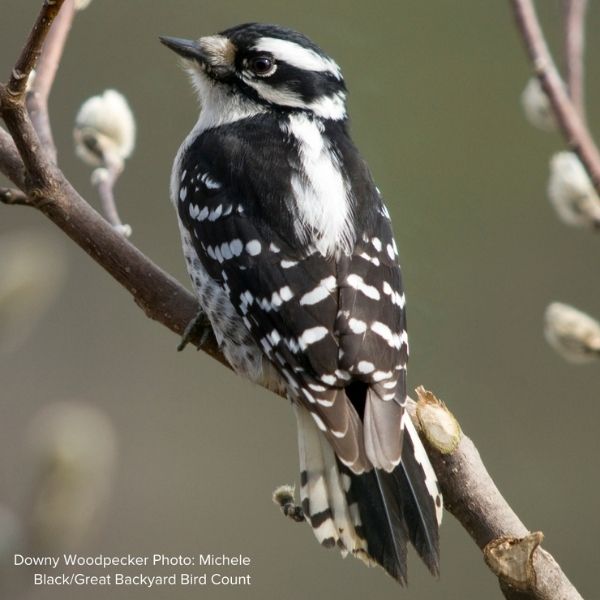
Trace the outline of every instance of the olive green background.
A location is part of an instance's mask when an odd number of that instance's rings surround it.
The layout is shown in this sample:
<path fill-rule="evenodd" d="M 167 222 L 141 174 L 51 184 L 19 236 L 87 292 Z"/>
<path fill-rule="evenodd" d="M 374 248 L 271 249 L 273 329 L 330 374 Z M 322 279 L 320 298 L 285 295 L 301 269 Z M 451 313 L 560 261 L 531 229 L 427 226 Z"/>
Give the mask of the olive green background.
<path fill-rule="evenodd" d="M 444 399 L 478 447 L 496 483 L 529 528 L 544 530 L 545 544 L 586 598 L 600 598 L 597 586 L 600 445 L 597 432 L 600 415 L 598 366 L 570 367 L 545 344 L 541 316 L 548 302 L 561 299 L 600 317 L 597 235 L 564 227 L 551 211 L 545 193 L 549 157 L 564 146 L 558 135 L 538 132 L 525 121 L 518 98 L 530 72 L 507 2 L 309 1 L 239 0 L 95 0 L 77 19 L 50 101 L 62 168 L 80 192 L 95 204 L 88 168 L 75 158 L 70 136 L 74 116 L 83 99 L 112 86 L 124 93 L 134 109 L 138 127 L 137 148 L 116 188 L 123 220 L 133 226 L 132 242 L 187 285 L 174 213 L 167 197 L 172 157 L 197 116 L 197 103 L 175 56 L 157 43 L 158 34 L 195 38 L 249 20 L 282 23 L 307 33 L 340 63 L 349 87 L 353 136 L 368 161 L 392 214 L 407 287 L 411 349 L 409 388 L 424 384 Z M 124 290 L 39 214 L 29 209 L 0 207 L 0 234 L 23 227 L 53 236 L 68 252 L 68 279 L 60 296 L 26 344 L 0 362 L 0 502 L 15 507 L 26 501 L 24 432 L 39 407 L 56 400 L 77 399 L 98 406 L 112 418 L 119 440 L 118 473 L 107 512 L 81 551 L 86 554 L 227 552 L 251 555 L 251 588 L 141 589 L 34 589 L 29 598 L 356 598 L 457 599 L 501 598 L 497 583 L 465 531 L 447 513 L 441 530 L 442 575 L 434 581 L 411 553 L 408 589 L 402 590 L 382 572 L 318 546 L 309 528 L 286 521 L 269 499 L 274 486 L 298 479 L 295 422 L 288 403 L 242 381 L 200 352 L 176 353 L 177 337 L 144 316 Z M 41 3 L 30 0 L 2 0 L 0 8 L 0 75 L 5 79 Z M 588 104 L 591 127 L 599 126 L 600 9 L 592 2 L 588 23 Z M 559 2 L 539 2 L 553 46 L 559 51 Z"/>

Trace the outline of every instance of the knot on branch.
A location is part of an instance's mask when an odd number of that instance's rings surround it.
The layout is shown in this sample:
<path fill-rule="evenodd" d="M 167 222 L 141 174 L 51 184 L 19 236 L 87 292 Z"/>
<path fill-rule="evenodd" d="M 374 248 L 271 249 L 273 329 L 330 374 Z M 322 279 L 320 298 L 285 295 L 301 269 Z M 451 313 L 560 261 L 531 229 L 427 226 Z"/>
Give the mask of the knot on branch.
<path fill-rule="evenodd" d="M 462 437 L 462 431 L 458 422 L 443 401 L 439 400 L 434 394 L 420 385 L 415 391 L 418 397 L 416 409 L 416 425 L 428 444 L 443 455 L 452 454 L 457 448 Z"/>
<path fill-rule="evenodd" d="M 537 581 L 533 561 L 533 554 L 543 540 L 543 532 L 537 531 L 522 538 L 506 537 L 501 537 L 493 540 L 484 547 L 484 558 L 486 563 L 490 568 L 503 582 L 520 591 L 527 591 L 536 589 Z"/>

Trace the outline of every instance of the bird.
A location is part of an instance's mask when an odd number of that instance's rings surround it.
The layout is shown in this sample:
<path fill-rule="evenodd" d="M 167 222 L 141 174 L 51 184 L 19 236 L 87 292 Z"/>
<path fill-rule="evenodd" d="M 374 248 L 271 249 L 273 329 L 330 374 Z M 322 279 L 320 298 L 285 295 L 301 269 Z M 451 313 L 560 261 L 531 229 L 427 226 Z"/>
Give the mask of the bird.
<path fill-rule="evenodd" d="M 379 565 L 403 586 L 407 580 L 407 549 L 410 541 L 432 574 L 439 575 L 439 527 L 444 506 L 437 478 L 407 410 L 406 370 L 408 355 L 405 302 L 398 252 L 388 211 L 368 167 L 351 138 L 346 104 L 347 88 L 339 65 L 305 35 L 277 24 L 247 23 L 195 39 L 161 36 L 161 42 L 181 57 L 201 105 L 199 118 L 177 152 L 172 169 L 170 193 L 176 211 L 184 255 L 195 293 L 225 357 L 238 374 L 288 396 L 296 415 L 300 464 L 300 493 L 303 514 L 321 545 L 355 556 L 368 565 Z"/>

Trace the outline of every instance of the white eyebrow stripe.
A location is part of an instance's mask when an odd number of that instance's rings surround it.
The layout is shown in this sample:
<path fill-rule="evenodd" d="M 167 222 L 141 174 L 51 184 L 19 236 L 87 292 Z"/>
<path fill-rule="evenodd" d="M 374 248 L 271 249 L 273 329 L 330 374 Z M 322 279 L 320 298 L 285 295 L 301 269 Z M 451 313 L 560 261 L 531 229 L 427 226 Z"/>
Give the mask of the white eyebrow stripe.
<path fill-rule="evenodd" d="M 339 80 L 342 79 L 341 71 L 338 65 L 331 59 L 320 55 L 315 51 L 288 40 L 266 37 L 261 37 L 254 46 L 253 50 L 260 52 L 270 52 L 276 59 L 281 60 L 292 66 L 305 70 L 323 72 L 329 72 Z"/>

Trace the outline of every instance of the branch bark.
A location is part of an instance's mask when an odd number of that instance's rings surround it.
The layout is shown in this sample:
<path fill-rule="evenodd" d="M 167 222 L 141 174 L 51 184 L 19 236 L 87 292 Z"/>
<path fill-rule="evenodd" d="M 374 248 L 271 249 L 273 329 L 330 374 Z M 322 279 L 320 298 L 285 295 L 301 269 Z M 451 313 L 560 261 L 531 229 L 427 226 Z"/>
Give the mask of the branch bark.
<path fill-rule="evenodd" d="M 569 146 L 579 157 L 591 178 L 596 190 L 600 192 L 600 153 L 581 116 L 569 96 L 552 58 L 547 45 L 538 20 L 532 0 L 510 0 L 513 10 L 516 24 L 535 72 L 542 86 L 548 97 L 557 119 L 560 128 Z"/>
<path fill-rule="evenodd" d="M 46 101 L 41 101 L 33 121 L 26 107 L 25 86 L 43 45 L 47 55 L 40 66 L 42 99 L 47 99 L 66 38 L 68 17 L 63 22 L 64 31 L 49 36 L 50 27 L 62 4 L 72 0 L 46 0 L 8 85 L 0 85 L 0 115 L 7 125 L 10 135 L 0 128 L 0 169 L 20 190 L 0 189 L 0 200 L 28 205 L 42 212 L 128 291 L 148 316 L 181 335 L 190 321 L 197 315 L 199 305 L 191 294 L 124 238 L 79 195 L 54 162 L 55 148 L 50 135 L 50 152 L 40 143 L 49 122 Z M 529 532 L 500 494 L 486 470 L 474 445 L 460 430 L 454 419 L 438 417 L 433 425 L 427 420 L 428 409 L 436 403 L 421 399 L 415 414 L 430 453 L 448 509 L 461 523 L 479 547 L 485 551 L 488 564 L 499 575 L 506 598 L 518 598 L 575 600 L 581 598 L 552 558 L 535 543 L 526 557 L 525 574 L 534 573 L 534 578 L 527 576 L 523 584 L 506 576 L 494 561 L 504 544 L 521 548 L 528 540 Z M 229 366 L 212 335 L 202 345 L 202 349 L 224 365 Z M 548 88 L 554 90 L 555 78 L 547 60 L 540 67 L 540 75 Z M 513 0 L 513 4 L 529 28 L 533 13 L 527 11 L 527 2 Z M 568 109 L 564 127 L 568 129 L 572 116 Z M 440 442 L 439 433 L 449 424 L 445 438 Z M 575 136 L 577 147 L 590 149 Z M 535 57 L 539 52 L 539 38 L 533 46 Z M 561 81 L 558 86 L 565 96 Z M 199 338 L 193 341 L 199 346 Z"/>
<path fill-rule="evenodd" d="M 409 402 L 409 409 L 427 447 L 429 457 L 438 477 L 446 508 L 462 525 L 482 551 L 489 567 L 499 578 L 502 591 L 507 599 L 534 600 L 583 600 L 579 594 L 550 554 L 540 547 L 541 534 L 530 532 L 503 497 L 486 469 L 472 440 L 463 434 L 455 419 L 441 401 L 422 388 L 417 388 L 418 402 Z"/>
<path fill-rule="evenodd" d="M 54 20 L 45 40 L 42 52 L 37 63 L 36 73 L 30 90 L 27 94 L 27 108 L 33 122 L 42 146 L 47 149 L 50 158 L 55 164 L 57 160 L 56 146 L 54 142 L 48 110 L 48 101 L 65 45 L 76 12 L 75 0 L 65 0 L 62 8 Z"/>
<path fill-rule="evenodd" d="M 583 60 L 585 40 L 585 19 L 587 7 L 587 0 L 563 0 L 564 38 L 565 66 L 565 77 L 570 98 L 581 119 L 585 124 L 584 83 L 584 67 Z"/>

